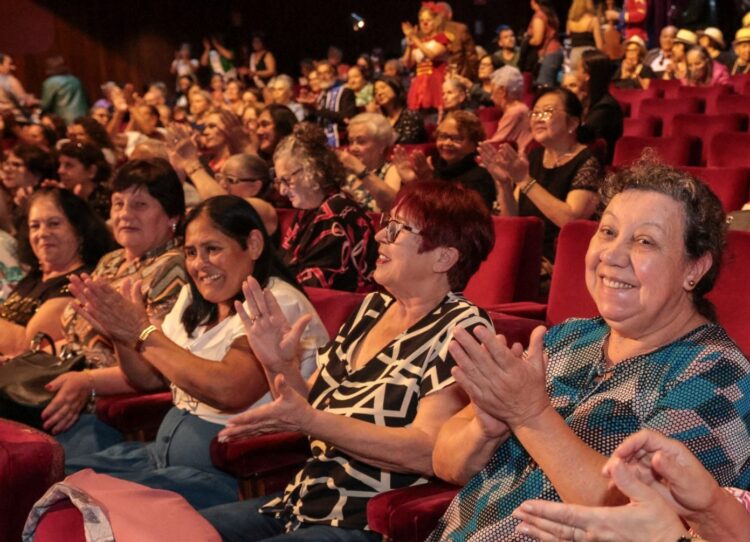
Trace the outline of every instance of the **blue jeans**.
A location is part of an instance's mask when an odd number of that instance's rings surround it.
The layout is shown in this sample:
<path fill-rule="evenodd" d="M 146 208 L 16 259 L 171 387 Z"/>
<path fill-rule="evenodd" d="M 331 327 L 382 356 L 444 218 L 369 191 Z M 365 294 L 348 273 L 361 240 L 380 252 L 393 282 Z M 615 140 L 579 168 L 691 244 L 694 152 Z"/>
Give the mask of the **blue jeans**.
<path fill-rule="evenodd" d="M 381 540 L 381 536 L 373 532 L 320 525 L 301 526 L 298 530 L 288 533 L 284 533 L 284 522 L 277 519 L 271 514 L 261 514 L 258 509 L 272 499 L 281 495 L 279 493 L 251 500 L 221 505 L 199 511 L 206 518 L 220 534 L 225 542 L 249 542 L 260 541 L 275 542 L 279 541 L 338 542 L 375 542 Z"/>
<path fill-rule="evenodd" d="M 535 83 L 540 86 L 553 87 L 557 86 L 557 76 L 559 71 L 562 66 L 564 59 L 564 55 L 561 49 L 559 50 L 545 55 L 541 60 L 540 68 Z"/>

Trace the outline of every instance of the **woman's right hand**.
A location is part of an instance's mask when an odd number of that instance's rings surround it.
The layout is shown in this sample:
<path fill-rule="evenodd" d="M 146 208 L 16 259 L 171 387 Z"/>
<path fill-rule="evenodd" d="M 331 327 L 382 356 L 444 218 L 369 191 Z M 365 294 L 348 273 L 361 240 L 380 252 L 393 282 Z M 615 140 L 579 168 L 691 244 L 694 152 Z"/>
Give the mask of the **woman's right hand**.
<path fill-rule="evenodd" d="M 274 374 L 281 373 L 292 365 L 297 363 L 297 356 L 301 337 L 307 325 L 312 320 L 312 315 L 306 314 L 299 317 L 296 322 L 290 325 L 274 296 L 270 290 L 263 290 L 255 278 L 250 275 L 243 284 L 242 289 L 245 296 L 249 311 L 246 311 L 242 303 L 235 301 L 235 308 L 245 328 L 249 345 L 259 362 L 269 371 Z"/>
<path fill-rule="evenodd" d="M 415 181 L 417 177 L 417 173 L 410 157 L 406 150 L 398 144 L 394 149 L 391 161 L 396 168 L 400 177 L 401 177 L 403 183 L 409 183 Z"/>
<path fill-rule="evenodd" d="M 479 164 L 489 172 L 495 182 L 502 186 L 512 186 L 512 181 L 500 157 L 499 150 L 493 143 L 486 141 L 479 144 Z"/>
<path fill-rule="evenodd" d="M 55 394 L 53 398 L 41 413 L 41 417 L 44 429 L 53 434 L 58 434 L 68 429 L 76 422 L 87 402 L 92 390 L 92 376 L 84 372 L 67 372 L 55 378 L 45 386 L 46 390 Z"/>

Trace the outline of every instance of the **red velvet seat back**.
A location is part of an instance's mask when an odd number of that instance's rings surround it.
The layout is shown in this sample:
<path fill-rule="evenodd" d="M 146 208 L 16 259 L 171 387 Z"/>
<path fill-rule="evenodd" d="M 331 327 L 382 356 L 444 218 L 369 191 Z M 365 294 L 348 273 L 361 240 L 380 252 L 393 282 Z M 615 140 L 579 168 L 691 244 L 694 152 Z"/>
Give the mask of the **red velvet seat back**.
<path fill-rule="evenodd" d="M 750 96 L 746 95 L 727 95 L 722 97 L 713 104 L 709 104 L 706 110 L 706 113 L 711 114 L 717 114 L 738 113 L 750 115 Z"/>
<path fill-rule="evenodd" d="M 679 114 L 674 117 L 670 128 L 670 132 L 663 134 L 667 136 L 675 134 L 682 136 L 688 136 L 697 138 L 701 140 L 701 164 L 705 164 L 707 151 L 714 136 L 719 133 L 726 132 L 740 132 L 746 129 L 747 125 L 747 116 L 737 113 L 731 113 L 729 114 L 714 115 L 692 114 Z"/>
<path fill-rule="evenodd" d="M 636 118 L 625 118 L 624 123 L 623 136 L 646 137 L 655 137 L 659 135 L 661 131 L 660 120 L 651 116 L 643 116 Z"/>
<path fill-rule="evenodd" d="M 684 167 L 683 169 L 705 182 L 722 202 L 723 207 L 726 212 L 738 210 L 750 199 L 750 168 L 736 167 Z"/>
<path fill-rule="evenodd" d="M 659 89 L 650 86 L 648 89 L 620 89 L 610 84 L 610 94 L 622 105 L 629 105 L 630 116 L 634 118 L 639 116 L 640 112 L 640 106 L 643 100 L 655 98 L 659 98 Z"/>
<path fill-rule="evenodd" d="M 341 326 L 348 318 L 360 305 L 366 294 L 311 287 L 305 287 L 305 291 L 323 322 L 330 337 L 334 338 Z"/>
<path fill-rule="evenodd" d="M 613 163 L 614 167 L 628 166 L 638 159 L 645 148 L 652 148 L 665 163 L 674 166 L 698 165 L 700 158 L 700 142 L 696 138 L 688 137 L 655 138 L 635 137 L 622 137 L 616 142 Z"/>
<path fill-rule="evenodd" d="M 712 139 L 708 149 L 706 162 L 708 166 L 731 167 L 750 167 L 750 134 L 744 133 L 733 133 L 728 132 L 716 134 Z"/>
<path fill-rule="evenodd" d="M 525 300 L 537 300 L 539 291 L 539 277 L 541 262 L 541 254 L 543 223 L 537 217 L 492 217 L 496 238 L 494 248 L 475 274 L 470 280 L 464 291 L 465 296 L 477 305 L 485 307 L 500 303 Z"/>
<path fill-rule="evenodd" d="M 716 308 L 719 322 L 727 331 L 731 338 L 735 341 L 746 356 L 750 356 L 750 320 L 748 316 L 750 312 L 750 290 L 747 283 L 747 274 L 750 267 L 750 232 L 742 231 L 729 231 L 721 269 L 718 279 L 713 289 L 707 297 L 713 302 Z"/>
<path fill-rule="evenodd" d="M 671 99 L 676 98 L 679 88 L 682 86 L 679 80 L 650 79 L 649 88 L 654 88 L 658 92 L 660 97 Z"/>
<path fill-rule="evenodd" d="M 34 537 L 34 542 L 86 542 L 83 519 L 81 512 L 72 504 L 70 500 L 66 499 L 51 506 L 39 521 Z"/>
<path fill-rule="evenodd" d="M 670 134 L 670 126 L 675 115 L 687 113 L 702 113 L 704 108 L 702 99 L 691 97 L 690 98 L 668 99 L 663 99 L 655 98 L 643 100 L 640 105 L 639 116 L 653 116 L 661 120 L 662 128 L 662 133 Z"/>
<path fill-rule="evenodd" d="M 64 474 L 64 458 L 63 449 L 57 441 L 45 434 L 24 425 L 5 420 L 0 420 L 0 540 L 11 541 L 21 540 L 21 534 L 27 516 L 33 505 L 46 491 L 51 485 L 61 480 Z"/>
<path fill-rule="evenodd" d="M 597 228 L 597 223 L 593 221 L 571 221 L 562 228 L 557 241 L 556 256 L 547 309 L 546 319 L 548 324 L 555 325 L 571 317 L 592 317 L 598 315 L 597 308 L 586 287 L 585 280 L 585 257 L 590 240 Z"/>
<path fill-rule="evenodd" d="M 699 98 L 703 103 L 703 110 L 706 111 L 715 107 L 717 100 L 723 99 L 727 95 L 734 94 L 734 87 L 731 85 L 711 85 L 713 86 L 702 87 L 682 86 L 677 89 L 677 98 L 681 99 L 690 98 Z"/>

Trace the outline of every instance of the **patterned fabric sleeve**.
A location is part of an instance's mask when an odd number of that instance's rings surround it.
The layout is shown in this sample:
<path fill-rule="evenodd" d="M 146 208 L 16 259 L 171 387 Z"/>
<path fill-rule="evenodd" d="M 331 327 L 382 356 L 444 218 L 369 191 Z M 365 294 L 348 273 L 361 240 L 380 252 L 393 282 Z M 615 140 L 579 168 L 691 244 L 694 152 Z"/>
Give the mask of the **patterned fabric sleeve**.
<path fill-rule="evenodd" d="M 397 134 L 397 143 L 404 145 L 407 144 L 420 144 L 426 142 L 427 138 L 424 123 L 418 112 L 407 109 L 404 109 L 398 119 L 394 127 Z"/>
<path fill-rule="evenodd" d="M 747 362 L 737 350 L 710 348 L 697 357 L 687 370 L 671 379 L 669 385 L 656 400 L 655 406 L 643 421 L 643 425 L 684 443 L 721 485 L 745 487 L 750 483 L 750 449 L 747 444 L 749 435 L 746 421 L 750 413 L 750 376 L 746 370 Z"/>
<path fill-rule="evenodd" d="M 170 250 L 160 257 L 158 262 L 154 266 L 155 272 L 143 281 L 142 289 L 147 297 L 147 310 L 150 318 L 161 321 L 172 308 L 184 284 L 188 283 L 188 278 L 184 263 L 184 256 L 180 250 Z"/>
<path fill-rule="evenodd" d="M 599 186 L 603 178 L 604 173 L 601 164 L 597 158 L 592 155 L 580 166 L 571 183 L 570 190 L 580 189 L 595 192 L 599 191 Z"/>

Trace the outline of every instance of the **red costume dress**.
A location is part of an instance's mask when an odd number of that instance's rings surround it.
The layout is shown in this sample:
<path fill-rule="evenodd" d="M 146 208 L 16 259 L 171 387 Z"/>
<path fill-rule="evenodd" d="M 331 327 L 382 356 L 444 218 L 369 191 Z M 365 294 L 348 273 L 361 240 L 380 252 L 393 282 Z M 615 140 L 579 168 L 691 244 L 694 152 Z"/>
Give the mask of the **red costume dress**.
<path fill-rule="evenodd" d="M 646 29 L 646 20 L 648 8 L 648 0 L 624 0 L 623 11 L 625 15 L 624 39 L 626 40 L 635 35 L 641 37 L 647 44 L 649 39 Z"/>
<path fill-rule="evenodd" d="M 419 49 L 414 46 L 411 51 L 411 59 L 416 65 L 416 74 L 412 80 L 407 99 L 408 109 L 437 109 L 442 107 L 442 86 L 447 68 L 448 51 L 431 60 Z M 438 33 L 424 43 L 429 48 L 432 43 L 439 44 L 446 48 L 450 40 L 444 33 Z"/>

